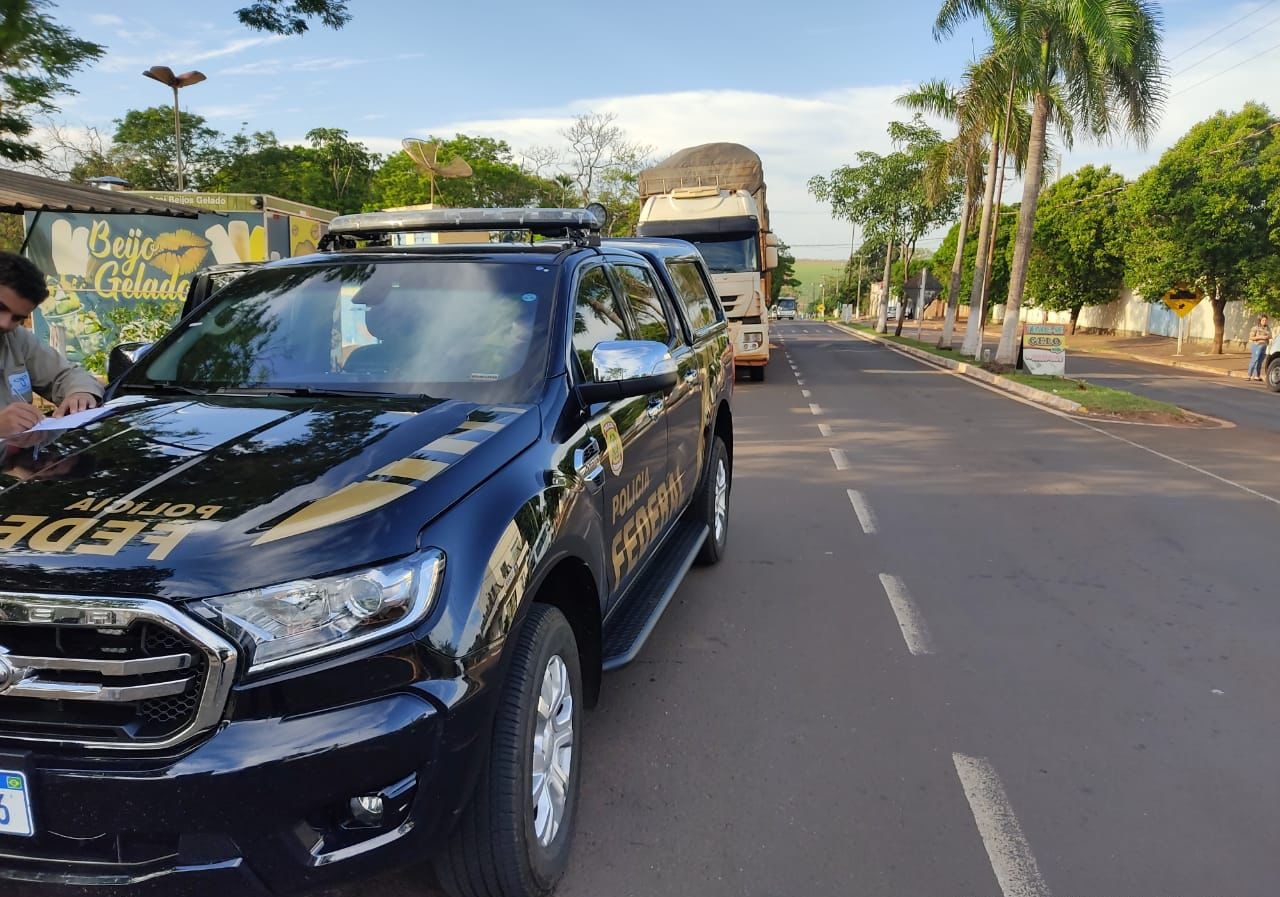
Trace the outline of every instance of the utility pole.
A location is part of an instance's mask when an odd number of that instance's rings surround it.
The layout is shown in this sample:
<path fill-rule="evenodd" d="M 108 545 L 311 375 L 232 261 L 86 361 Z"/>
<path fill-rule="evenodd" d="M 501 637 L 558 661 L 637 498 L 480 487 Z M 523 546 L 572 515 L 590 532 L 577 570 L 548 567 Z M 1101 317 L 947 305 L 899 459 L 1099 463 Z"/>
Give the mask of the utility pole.
<path fill-rule="evenodd" d="M 929 274 L 929 269 L 926 265 L 922 270 L 920 275 L 921 279 L 920 285 L 918 293 L 916 319 L 917 317 L 917 340 L 922 340 L 922 326 L 926 285 Z"/>

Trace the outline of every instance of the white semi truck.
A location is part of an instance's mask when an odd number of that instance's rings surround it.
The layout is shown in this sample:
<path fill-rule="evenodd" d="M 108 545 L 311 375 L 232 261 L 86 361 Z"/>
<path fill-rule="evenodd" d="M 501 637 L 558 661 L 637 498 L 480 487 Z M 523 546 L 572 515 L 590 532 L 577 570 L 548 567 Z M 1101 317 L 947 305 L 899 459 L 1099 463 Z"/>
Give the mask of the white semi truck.
<path fill-rule="evenodd" d="M 747 147 L 733 143 L 710 143 L 683 149 L 639 175 L 639 191 L 643 203 L 636 230 L 639 236 L 679 237 L 697 245 L 709 267 L 730 324 L 736 365 L 747 370 L 753 380 L 763 381 L 769 359 L 768 304 L 771 274 L 778 262 L 777 238 L 770 231 L 762 166 L 759 156 Z"/>

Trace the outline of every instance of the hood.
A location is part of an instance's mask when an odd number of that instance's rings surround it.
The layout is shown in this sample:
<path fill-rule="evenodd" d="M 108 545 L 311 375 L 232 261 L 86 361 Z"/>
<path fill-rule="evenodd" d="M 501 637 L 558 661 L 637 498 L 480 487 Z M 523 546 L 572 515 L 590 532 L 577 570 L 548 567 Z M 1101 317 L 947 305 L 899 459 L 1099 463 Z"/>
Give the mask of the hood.
<path fill-rule="evenodd" d="M 415 551 L 420 529 L 535 441 L 541 424 L 531 405 L 493 406 L 450 400 L 220 396 L 155 400 L 129 396 L 109 403 L 110 413 L 86 426 L 63 432 L 41 447 L 18 448 L 0 443 L 4 458 L 0 481 L 0 590 L 154 596 L 175 599 L 213 595 L 362 566 Z"/>

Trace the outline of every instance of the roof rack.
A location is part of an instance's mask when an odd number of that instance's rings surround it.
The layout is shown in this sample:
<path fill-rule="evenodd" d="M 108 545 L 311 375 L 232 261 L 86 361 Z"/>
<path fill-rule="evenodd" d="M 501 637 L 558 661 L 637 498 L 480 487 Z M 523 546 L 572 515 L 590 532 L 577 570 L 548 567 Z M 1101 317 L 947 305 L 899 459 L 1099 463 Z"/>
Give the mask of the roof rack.
<path fill-rule="evenodd" d="M 420 232 L 495 231 L 528 231 L 531 235 L 553 238 L 559 237 L 586 245 L 597 245 L 603 222 L 595 210 L 558 208 L 468 208 L 389 211 L 343 215 L 331 220 L 322 248 L 353 245 L 357 239 L 375 245 L 390 245 L 390 234 Z"/>

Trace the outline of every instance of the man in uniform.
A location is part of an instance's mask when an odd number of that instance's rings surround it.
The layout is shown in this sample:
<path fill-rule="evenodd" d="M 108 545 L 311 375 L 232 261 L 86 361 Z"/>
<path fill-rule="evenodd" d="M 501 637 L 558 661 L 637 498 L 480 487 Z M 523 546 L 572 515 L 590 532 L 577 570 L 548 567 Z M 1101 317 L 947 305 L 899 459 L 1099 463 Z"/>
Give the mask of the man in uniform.
<path fill-rule="evenodd" d="M 39 340 L 31 330 L 23 326 L 35 309 L 49 295 L 45 277 L 35 265 L 24 257 L 0 251 L 0 439 L 17 435 L 38 424 L 44 416 L 32 403 L 34 392 L 58 406 L 55 417 L 94 408 L 103 396 L 103 387 L 94 376 Z"/>

